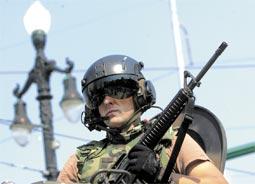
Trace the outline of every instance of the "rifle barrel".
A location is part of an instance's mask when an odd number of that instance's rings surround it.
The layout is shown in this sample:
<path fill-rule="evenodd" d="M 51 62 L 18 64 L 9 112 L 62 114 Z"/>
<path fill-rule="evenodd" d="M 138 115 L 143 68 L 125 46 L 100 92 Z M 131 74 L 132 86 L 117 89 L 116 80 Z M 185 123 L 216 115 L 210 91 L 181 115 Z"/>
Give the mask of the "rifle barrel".
<path fill-rule="evenodd" d="M 222 42 L 221 44 L 210 59 L 207 63 L 202 69 L 196 77 L 196 81 L 191 81 L 188 86 L 189 86 L 189 87 L 192 91 L 197 84 L 202 78 L 209 69 L 214 63 L 219 56 L 221 55 L 228 45 L 226 42 Z"/>

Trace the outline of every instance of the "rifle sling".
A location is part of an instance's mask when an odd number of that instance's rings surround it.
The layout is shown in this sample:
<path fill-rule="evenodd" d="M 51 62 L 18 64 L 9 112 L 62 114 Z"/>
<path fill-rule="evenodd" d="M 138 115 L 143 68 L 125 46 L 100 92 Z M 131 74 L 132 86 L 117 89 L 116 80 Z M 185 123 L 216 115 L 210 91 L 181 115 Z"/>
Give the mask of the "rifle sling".
<path fill-rule="evenodd" d="M 161 180 L 162 183 L 167 183 L 175 165 L 177 158 L 181 148 L 183 142 L 186 134 L 188 130 L 189 126 L 192 122 L 193 120 L 192 111 L 194 107 L 194 99 L 193 97 L 189 97 L 188 102 L 185 108 L 184 118 L 178 131 L 177 136 L 176 142 L 175 144 L 169 160 L 163 176 Z"/>

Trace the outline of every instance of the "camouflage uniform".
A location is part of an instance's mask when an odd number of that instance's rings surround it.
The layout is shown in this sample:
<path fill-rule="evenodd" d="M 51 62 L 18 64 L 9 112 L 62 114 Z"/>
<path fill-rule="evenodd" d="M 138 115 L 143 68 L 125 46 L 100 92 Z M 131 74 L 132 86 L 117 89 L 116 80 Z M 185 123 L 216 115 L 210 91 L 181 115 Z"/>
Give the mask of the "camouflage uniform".
<path fill-rule="evenodd" d="M 78 161 L 77 165 L 78 171 L 78 175 L 80 182 L 85 183 L 89 183 L 91 176 L 95 174 L 99 169 L 108 169 L 112 168 L 115 163 L 122 154 L 126 153 L 138 142 L 142 135 L 144 131 L 144 127 L 140 124 L 139 124 L 129 132 L 121 135 L 126 139 L 126 144 L 121 144 L 111 143 L 108 139 L 104 139 L 100 141 L 93 141 L 85 145 L 78 147 L 76 154 Z M 160 159 L 160 163 L 162 168 L 160 173 L 162 174 L 167 163 L 169 158 L 165 151 L 166 147 L 171 146 L 171 140 L 174 134 L 171 128 L 165 135 L 161 141 L 161 143 L 155 149 L 156 153 L 158 154 Z"/>

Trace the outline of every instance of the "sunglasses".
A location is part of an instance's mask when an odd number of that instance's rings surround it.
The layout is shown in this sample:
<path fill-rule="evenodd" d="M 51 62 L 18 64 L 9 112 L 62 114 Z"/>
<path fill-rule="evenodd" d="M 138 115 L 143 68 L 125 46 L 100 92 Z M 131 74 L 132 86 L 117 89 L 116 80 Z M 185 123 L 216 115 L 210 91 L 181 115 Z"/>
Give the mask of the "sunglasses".
<path fill-rule="evenodd" d="M 102 89 L 94 91 L 90 96 L 88 96 L 89 105 L 93 108 L 97 108 L 103 101 L 106 95 L 107 96 L 117 99 L 124 99 L 132 96 L 136 93 L 137 89 L 123 86 L 107 86 Z"/>

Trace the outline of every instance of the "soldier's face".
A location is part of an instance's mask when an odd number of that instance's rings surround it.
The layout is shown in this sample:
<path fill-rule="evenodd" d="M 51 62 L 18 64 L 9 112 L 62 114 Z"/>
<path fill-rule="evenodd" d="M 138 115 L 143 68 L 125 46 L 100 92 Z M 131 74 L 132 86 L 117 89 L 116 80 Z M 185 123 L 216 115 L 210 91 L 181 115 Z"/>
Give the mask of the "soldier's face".
<path fill-rule="evenodd" d="M 116 99 L 106 95 L 103 101 L 99 106 L 99 112 L 101 116 L 107 119 L 105 122 L 110 128 L 117 128 L 123 126 L 129 119 L 132 116 L 134 112 L 134 107 L 133 98 L 132 96 L 124 99 Z"/>

